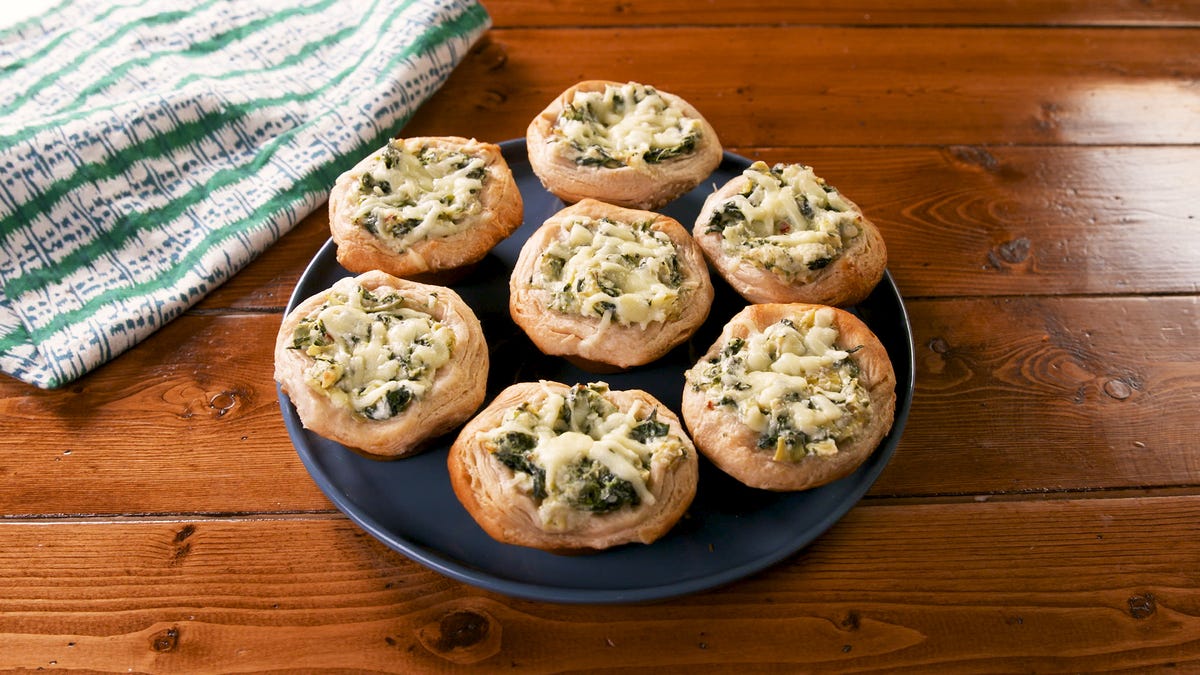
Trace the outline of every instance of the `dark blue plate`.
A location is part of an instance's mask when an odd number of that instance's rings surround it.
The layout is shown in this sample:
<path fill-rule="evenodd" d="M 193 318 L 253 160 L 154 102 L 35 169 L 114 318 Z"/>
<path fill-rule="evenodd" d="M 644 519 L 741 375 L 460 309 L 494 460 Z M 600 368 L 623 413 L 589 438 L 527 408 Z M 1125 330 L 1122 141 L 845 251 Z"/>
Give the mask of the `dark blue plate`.
<path fill-rule="evenodd" d="M 561 556 L 495 542 L 478 527 L 454 496 L 444 461 L 454 435 L 447 435 L 425 454 L 392 462 L 372 461 L 303 429 L 290 400 L 280 393 L 282 415 L 298 454 L 318 486 L 345 515 L 389 547 L 438 572 L 467 583 L 515 597 L 563 603 L 623 603 L 669 598 L 718 586 L 760 571 L 800 550 L 838 521 L 867 491 L 891 458 L 906 422 L 912 397 L 914 358 L 911 331 L 902 301 L 890 273 L 854 312 L 868 324 L 889 351 L 898 380 L 896 420 L 892 430 L 872 456 L 852 475 L 817 489 L 794 493 L 775 493 L 747 488 L 701 459 L 699 487 L 691 509 L 670 533 L 651 545 L 630 545 L 584 556 Z M 543 379 L 572 383 L 604 380 L 614 389 L 644 389 L 679 414 L 684 372 L 705 352 L 729 318 L 746 303 L 715 275 L 716 298 L 709 318 L 693 339 L 653 364 L 626 373 L 598 376 L 577 369 L 560 358 L 543 356 L 508 317 L 508 275 L 526 238 L 564 203 L 543 189 L 528 163 L 523 139 L 502 143 L 504 155 L 517 180 L 525 205 L 525 224 L 454 287 L 478 315 L 491 348 L 488 400 L 510 383 Z M 707 194 L 751 164 L 747 159 L 728 153 L 708 181 L 662 210 L 690 229 Z M 287 310 L 350 274 L 337 263 L 331 240 L 322 247 L 299 280 Z"/>

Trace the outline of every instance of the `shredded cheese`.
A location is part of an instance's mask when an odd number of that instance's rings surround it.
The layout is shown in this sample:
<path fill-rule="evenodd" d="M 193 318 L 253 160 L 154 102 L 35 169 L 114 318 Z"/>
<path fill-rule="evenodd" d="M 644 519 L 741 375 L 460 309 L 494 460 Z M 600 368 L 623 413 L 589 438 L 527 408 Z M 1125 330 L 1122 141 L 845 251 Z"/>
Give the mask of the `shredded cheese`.
<path fill-rule="evenodd" d="M 487 160 L 477 150 L 474 140 L 460 150 L 448 150 L 396 139 L 369 157 L 360 166 L 361 172 L 356 179 L 357 201 L 351 217 L 354 222 L 385 242 L 398 252 L 404 252 L 417 242 L 454 235 L 461 232 L 468 217 L 479 213 L 483 209 L 479 196 L 487 179 Z"/>
<path fill-rule="evenodd" d="M 370 292 L 349 277 L 334 285 L 323 304 L 301 321 L 292 346 L 313 359 L 306 372 L 309 385 L 338 405 L 368 419 L 388 419 L 404 411 L 412 401 L 421 399 L 430 388 L 438 370 L 450 361 L 455 341 L 453 331 L 422 309 L 406 307 L 403 299 L 391 287 L 380 287 Z"/>
<path fill-rule="evenodd" d="M 685 374 L 689 386 L 705 392 L 710 405 L 731 407 L 747 427 L 760 434 L 759 449 L 770 450 L 777 461 L 797 461 L 809 455 L 830 456 L 838 452 L 838 443 L 851 438 L 864 423 L 869 412 L 869 396 L 859 379 L 857 366 L 849 358 L 851 352 L 835 347 L 838 336 L 832 309 L 820 308 L 773 324 L 760 331 L 751 329 L 744 338 L 733 338 L 726 342 L 720 355 L 696 365 Z"/>
<path fill-rule="evenodd" d="M 630 506 L 655 504 L 652 485 L 653 466 L 673 463 L 687 453 L 679 438 L 669 433 L 667 424 L 655 421 L 655 413 L 639 403 L 625 412 L 604 398 L 609 388 L 603 383 L 575 386 L 565 395 L 543 383 L 544 398 L 539 403 L 524 403 L 507 411 L 498 427 L 480 434 L 478 439 L 515 473 L 505 488 L 533 496 L 538 503 L 539 520 L 546 531 L 565 532 L 576 528 L 592 515 Z"/>
<path fill-rule="evenodd" d="M 671 103 L 652 87 L 632 82 L 622 85 L 606 85 L 602 91 L 576 91 L 557 119 L 555 127 L 555 140 L 573 148 L 577 164 L 615 168 L 622 166 L 642 166 L 689 154 L 701 135 L 701 123 L 696 119 L 688 116 L 677 106 Z"/>
<path fill-rule="evenodd" d="M 720 232 L 722 249 L 729 255 L 743 259 L 773 272 L 790 282 L 805 282 L 814 277 L 841 254 L 851 240 L 859 236 L 862 214 L 835 189 L 816 175 L 810 167 L 801 164 L 779 165 L 769 168 L 764 162 L 756 162 L 741 174 L 749 181 L 746 189 L 715 204 L 706 232 Z"/>
<path fill-rule="evenodd" d="M 624 223 L 605 218 L 596 219 L 580 217 L 561 229 L 560 236 L 551 242 L 542 253 L 532 281 L 533 285 L 553 293 L 552 310 L 587 317 L 599 317 L 604 328 L 612 321 L 624 326 L 635 324 L 643 328 L 651 323 L 671 320 L 679 315 L 683 274 L 674 244 L 666 234 L 651 227 L 649 223 Z"/>

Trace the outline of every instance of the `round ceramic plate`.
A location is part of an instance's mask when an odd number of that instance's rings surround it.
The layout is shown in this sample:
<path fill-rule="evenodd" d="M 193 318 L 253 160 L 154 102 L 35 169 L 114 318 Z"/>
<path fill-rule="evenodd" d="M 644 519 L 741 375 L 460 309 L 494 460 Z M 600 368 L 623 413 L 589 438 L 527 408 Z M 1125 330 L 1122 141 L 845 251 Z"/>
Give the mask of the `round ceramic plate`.
<path fill-rule="evenodd" d="M 896 424 L 873 455 L 853 475 L 816 489 L 794 493 L 775 493 L 748 488 L 718 471 L 702 457 L 697 495 L 688 513 L 666 536 L 650 545 L 629 545 L 589 555 L 564 556 L 498 543 L 484 533 L 455 498 L 448 477 L 445 458 L 454 435 L 443 438 L 427 453 L 393 462 L 373 461 L 303 429 L 290 400 L 279 393 L 284 420 L 297 452 L 316 483 L 343 513 L 387 546 L 444 575 L 514 597 L 563 603 L 618 603 L 662 599 L 719 586 L 764 569 L 802 549 L 841 518 L 865 494 L 892 456 L 908 417 L 913 385 L 913 347 L 905 308 L 890 275 L 886 275 L 873 293 L 853 310 L 874 331 L 888 350 L 898 378 Z M 560 358 L 543 356 L 508 317 L 508 277 L 524 241 L 543 221 L 565 205 L 543 188 L 529 166 L 523 139 L 500 144 L 525 200 L 525 224 L 454 287 L 478 315 L 491 348 L 488 399 L 513 382 L 546 379 L 570 384 L 605 380 L 614 389 L 643 389 L 679 413 L 684 373 L 716 338 L 724 324 L 746 303 L 715 275 L 716 298 L 708 320 L 691 340 L 654 363 L 626 373 L 598 376 L 577 369 Z M 661 210 L 690 229 L 707 194 L 751 164 L 747 159 L 728 153 L 708 181 Z M 321 248 L 297 284 L 287 310 L 350 274 L 337 263 L 331 240 Z"/>

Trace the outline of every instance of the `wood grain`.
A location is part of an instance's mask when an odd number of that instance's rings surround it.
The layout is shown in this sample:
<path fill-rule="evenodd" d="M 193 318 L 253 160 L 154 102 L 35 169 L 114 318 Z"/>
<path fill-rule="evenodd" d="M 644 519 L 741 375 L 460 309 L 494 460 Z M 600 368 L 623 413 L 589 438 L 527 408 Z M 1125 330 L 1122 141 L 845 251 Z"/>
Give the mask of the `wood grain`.
<path fill-rule="evenodd" d="M 331 509 L 296 457 L 285 431 L 276 398 L 271 354 L 280 315 L 243 315 L 186 315 L 168 324 L 142 345 L 60 391 L 40 391 L 9 379 L 0 384 L 0 512 L 7 514 L 229 513 L 324 510 Z"/>
<path fill-rule="evenodd" d="M 405 130 L 409 135 L 465 135 L 491 141 L 523 136 L 528 122 L 559 93 L 581 79 L 638 80 L 687 98 L 712 123 L 725 146 L 985 145 L 1012 144 L 1194 144 L 1200 141 L 1200 95 L 1193 83 L 1200 77 L 1200 53 L 1195 48 L 1195 33 L 1182 29 L 1058 29 L 1049 40 L 1044 30 L 1024 28 L 861 28 L 800 26 L 614 29 L 601 33 L 581 29 L 497 30 L 488 34 L 453 73 L 437 97 L 424 104 Z M 799 66 L 770 69 L 781 45 L 788 45 L 789 61 Z"/>
<path fill-rule="evenodd" d="M 1200 486 L 1192 429 L 1163 421 L 1163 410 L 1193 410 L 1200 397 L 1200 314 L 1195 297 L 1046 298 L 918 300 L 908 303 L 917 353 L 916 394 L 900 447 L 872 494 L 897 496 L 978 495 L 1129 487 Z M 280 319 L 278 314 L 192 314 L 171 323 L 146 343 L 62 392 L 35 392 L 16 382 L 0 383 L 0 510 L 9 515 L 300 512 L 331 509 L 293 452 L 277 405 L 269 354 Z M 40 434 L 21 433 L 34 425 Z"/>
<path fill-rule="evenodd" d="M 949 146 L 841 148 L 736 147 L 730 149 L 748 158 L 773 162 L 803 162 L 858 203 L 883 230 L 889 250 L 889 268 L 904 297 L 948 297 L 1043 294 L 1200 293 L 1200 170 L 1192 159 L 1194 149 L 1182 147 L 1031 147 Z M 261 257 L 199 304 L 200 310 L 278 310 L 284 306 L 304 268 L 328 238 L 328 218 L 323 209 L 313 213 Z"/>
<path fill-rule="evenodd" d="M 1155 486 L 1200 486 L 1200 471 L 1191 419 L 1200 400 L 1200 302 L 1196 297 L 1114 298 L 1009 298 L 990 300 L 952 300 L 911 303 L 917 359 L 917 392 L 903 442 L 875 488 L 877 494 L 953 493 L 955 484 L 970 485 L 968 492 L 1033 492 Z"/>
<path fill-rule="evenodd" d="M 339 518 L 110 522 L 0 523 L 0 641 L 0 667 L 178 672 L 220 663 L 225 672 L 305 667 L 416 673 L 456 671 L 461 667 L 538 673 L 589 670 L 683 668 L 690 672 L 896 669 L 971 672 L 1176 668 L 1200 667 L 1200 542 L 1194 520 L 1200 497 L 859 507 L 804 552 L 747 580 L 674 601 L 637 606 L 564 606 L 512 600 L 454 582 L 409 562 Z"/>
<path fill-rule="evenodd" d="M 497 28 L 623 25 L 725 25 L 733 15 L 738 24 L 879 25 L 971 25 L 1008 26 L 1119 25 L 1200 25 L 1200 9 L 1194 3 L 1182 2 L 1111 0 L 1099 2 L 1084 0 L 1053 0 L 1044 2 L 993 0 L 965 3 L 934 3 L 923 0 L 912 2 L 828 2 L 824 0 L 770 0 L 747 3 L 742 0 L 711 0 L 702 4 L 685 0 L 662 0 L 658 2 L 567 0 L 548 3 L 543 0 L 517 0 L 485 3 Z"/>
<path fill-rule="evenodd" d="M 0 387 L 0 668 L 156 672 L 362 671 L 409 673 L 484 672 L 1200 672 L 1200 463 L 1194 431 L 1200 424 L 1200 49 L 1200 3 L 1171 0 L 1021 0 L 856 2 L 685 0 L 485 0 L 495 25 L 405 129 L 407 135 L 461 134 L 491 141 L 521 137 L 534 114 L 565 87 L 586 78 L 635 79 L 681 94 L 705 113 L 727 149 L 758 160 L 805 162 L 862 206 L 884 232 L 915 335 L 916 387 L 911 416 L 893 459 L 867 497 L 811 546 L 763 572 L 711 591 L 642 606 L 572 606 L 517 600 L 452 581 L 386 548 L 336 511 L 304 470 L 284 430 L 272 379 L 271 344 L 295 282 L 329 233 L 321 208 L 237 276 L 133 350 L 62 390 L 47 393 L 4 378 Z"/>

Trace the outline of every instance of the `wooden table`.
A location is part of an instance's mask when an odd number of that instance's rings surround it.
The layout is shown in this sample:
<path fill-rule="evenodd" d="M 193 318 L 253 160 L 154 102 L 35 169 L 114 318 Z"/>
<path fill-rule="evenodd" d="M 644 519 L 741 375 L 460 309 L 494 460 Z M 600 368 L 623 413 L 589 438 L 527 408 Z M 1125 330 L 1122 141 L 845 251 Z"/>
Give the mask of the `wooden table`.
<path fill-rule="evenodd" d="M 748 157 L 810 163 L 880 224 L 914 328 L 917 385 L 909 423 L 894 457 L 867 497 L 812 545 L 768 570 L 713 590 L 660 602 L 614 606 L 560 605 L 513 599 L 448 579 L 383 546 L 332 507 L 301 464 L 285 431 L 272 380 L 271 347 L 282 311 L 301 271 L 327 237 L 327 216 L 316 212 L 243 272 L 129 353 L 61 390 L 46 392 L 6 379 L 0 389 L 0 667 L 151 671 L 257 671 L 298 667 L 418 673 L 452 671 L 469 664 L 485 671 L 976 671 L 1200 670 L 1200 213 L 1200 4 L 1184 2 L 1017 1 L 872 3 L 692 1 L 491 0 L 495 26 L 405 131 L 409 134 L 460 134 L 495 141 L 522 136 L 528 120 L 558 92 L 581 78 L 636 79 L 686 97 L 715 125 L 726 148 Z"/>

